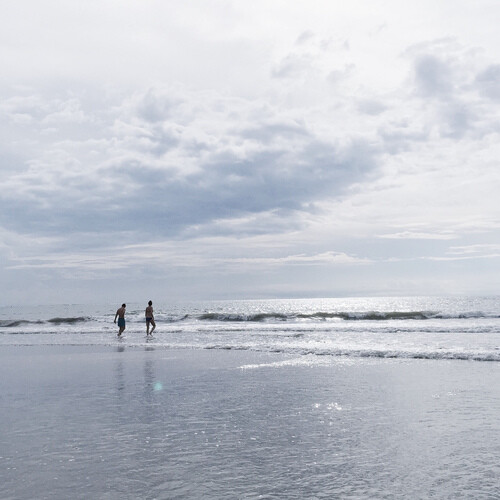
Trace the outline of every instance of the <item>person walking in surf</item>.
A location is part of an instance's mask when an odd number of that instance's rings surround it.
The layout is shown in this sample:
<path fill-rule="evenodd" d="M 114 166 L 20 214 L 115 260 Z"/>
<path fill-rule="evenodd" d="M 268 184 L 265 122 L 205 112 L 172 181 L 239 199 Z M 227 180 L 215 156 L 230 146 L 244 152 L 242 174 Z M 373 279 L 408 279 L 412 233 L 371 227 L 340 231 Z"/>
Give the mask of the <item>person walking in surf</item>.
<path fill-rule="evenodd" d="M 155 329 L 156 325 L 154 320 L 154 316 L 152 304 L 152 303 L 151 299 L 148 303 L 148 305 L 145 310 L 145 314 L 147 331 L 147 336 L 152 335 L 152 334 Z M 152 326 L 151 332 L 149 331 L 150 327 L 151 324 Z"/>
<path fill-rule="evenodd" d="M 114 320 L 114 324 L 115 323 L 117 322 L 117 318 L 118 316 L 118 325 L 119 329 L 118 336 L 119 338 L 125 329 L 126 327 L 125 318 L 126 306 L 125 302 L 116 312 Z"/>

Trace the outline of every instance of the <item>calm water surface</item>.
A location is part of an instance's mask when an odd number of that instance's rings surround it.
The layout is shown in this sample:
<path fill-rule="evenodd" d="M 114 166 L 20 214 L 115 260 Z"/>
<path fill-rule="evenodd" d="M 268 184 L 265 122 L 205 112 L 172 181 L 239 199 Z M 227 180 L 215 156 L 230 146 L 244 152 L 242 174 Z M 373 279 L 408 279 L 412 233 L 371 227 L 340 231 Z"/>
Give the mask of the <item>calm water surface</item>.
<path fill-rule="evenodd" d="M 0 365 L 2 404 L 0 408 L 0 471 L 2 498 L 298 498 L 498 498 L 500 442 L 498 364 L 471 361 L 344 358 L 204 350 L 175 350 L 129 347 L 2 347 Z"/>

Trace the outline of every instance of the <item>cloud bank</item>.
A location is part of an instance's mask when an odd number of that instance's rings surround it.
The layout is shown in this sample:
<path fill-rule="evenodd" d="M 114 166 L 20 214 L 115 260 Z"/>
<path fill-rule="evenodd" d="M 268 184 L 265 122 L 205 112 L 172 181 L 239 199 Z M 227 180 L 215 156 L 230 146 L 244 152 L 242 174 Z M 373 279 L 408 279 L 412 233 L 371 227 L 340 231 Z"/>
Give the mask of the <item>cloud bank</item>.
<path fill-rule="evenodd" d="M 359 1 L 345 6 L 323 1 L 313 10 L 306 2 L 242 5 L 236 2 L 186 3 L 130 2 L 120 8 L 112 2 L 75 6 L 25 1 L 7 7 L 1 24 L 5 49 L 0 58 L 5 75 L 0 86 L 0 234 L 1 276 L 8 285 L 4 300 L 48 293 L 56 286 L 78 300 L 88 299 L 97 287 L 107 299 L 120 291 L 114 280 L 125 272 L 129 289 L 148 287 L 141 275 L 154 276 L 157 294 L 248 296 L 298 294 L 425 293 L 429 291 L 493 292 L 492 272 L 484 269 L 484 255 L 496 269 L 500 217 L 498 201 L 500 62 L 496 58 L 497 31 L 482 29 L 493 22 L 479 8 L 472 17 L 462 2 L 424 3 L 410 10 L 393 1 L 375 12 Z M 26 283 L 35 276 L 37 289 L 26 292 Z M 459 259 L 468 267 L 461 270 L 453 267 Z M 88 281 L 85 291 L 76 290 L 81 281 Z"/>

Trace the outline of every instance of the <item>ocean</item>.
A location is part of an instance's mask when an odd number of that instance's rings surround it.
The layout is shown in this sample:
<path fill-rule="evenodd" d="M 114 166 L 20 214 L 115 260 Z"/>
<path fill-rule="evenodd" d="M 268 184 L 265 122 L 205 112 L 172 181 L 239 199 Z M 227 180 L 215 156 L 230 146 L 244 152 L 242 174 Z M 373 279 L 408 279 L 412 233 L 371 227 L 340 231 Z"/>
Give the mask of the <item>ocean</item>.
<path fill-rule="evenodd" d="M 154 301 L 157 328 L 152 339 L 145 337 L 144 304 L 127 304 L 125 338 L 117 338 L 118 327 L 112 322 L 119 304 L 98 306 L 65 305 L 0 308 L 0 497 L 4 500 L 45 499 L 412 499 L 499 499 L 500 447 L 500 310 L 498 297 L 444 298 L 413 297 L 199 302 L 176 304 Z"/>
<path fill-rule="evenodd" d="M 144 311 L 146 304 L 127 304 L 127 326 L 121 343 L 131 347 L 152 344 L 159 348 L 244 350 L 321 356 L 436 359 L 488 361 L 500 362 L 500 297 L 470 297 L 460 298 L 413 297 L 409 298 L 367 298 L 231 301 L 166 304 L 160 301 L 154 305 L 157 327 L 153 339 L 145 339 Z M 0 345 L 116 345 L 117 326 L 113 322 L 116 310 L 122 303 L 104 306 L 72 305 L 0 308 Z"/>

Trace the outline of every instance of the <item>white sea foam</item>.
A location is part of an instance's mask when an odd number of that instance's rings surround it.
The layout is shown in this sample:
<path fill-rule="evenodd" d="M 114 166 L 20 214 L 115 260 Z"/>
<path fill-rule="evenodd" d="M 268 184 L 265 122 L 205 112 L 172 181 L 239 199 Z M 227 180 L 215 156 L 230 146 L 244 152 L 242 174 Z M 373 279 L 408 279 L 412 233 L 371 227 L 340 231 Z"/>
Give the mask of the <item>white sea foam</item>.
<path fill-rule="evenodd" d="M 329 359 L 325 358 L 319 358 L 315 356 L 308 355 L 302 357 L 267 363 L 252 364 L 242 365 L 240 368 L 243 370 L 249 370 L 263 368 L 278 368 L 287 367 L 308 366 L 312 366 L 329 365 L 333 362 Z"/>

